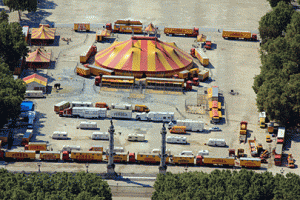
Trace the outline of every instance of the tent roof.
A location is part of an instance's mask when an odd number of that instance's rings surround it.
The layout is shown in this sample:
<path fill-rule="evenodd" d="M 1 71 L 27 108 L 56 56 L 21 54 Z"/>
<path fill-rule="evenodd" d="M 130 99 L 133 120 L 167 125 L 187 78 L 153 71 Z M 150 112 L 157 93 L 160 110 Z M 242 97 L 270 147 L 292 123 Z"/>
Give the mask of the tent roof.
<path fill-rule="evenodd" d="M 120 42 L 115 42 L 108 48 L 104 50 L 97 53 L 95 59 L 95 65 L 103 67 L 114 70 L 122 71 L 139 72 L 151 72 L 149 73 L 163 72 L 182 71 L 192 64 L 193 60 L 191 56 L 187 53 L 180 49 L 173 43 L 166 43 L 161 41 L 154 37 L 133 37 L 129 40 Z"/>
<path fill-rule="evenodd" d="M 56 28 L 50 28 L 46 25 L 40 25 L 40 27 L 38 28 L 33 28 L 32 30 L 31 39 L 39 39 L 46 40 L 44 39 L 54 40 L 55 38 L 55 36 Z"/>
<path fill-rule="evenodd" d="M 39 48 L 37 50 L 31 53 L 27 53 L 30 55 L 26 58 L 26 62 L 42 62 L 46 63 L 50 62 L 51 53 L 47 53 L 46 51 L 42 50 Z"/>
<path fill-rule="evenodd" d="M 151 22 L 145 29 L 146 32 L 155 32 L 155 28 L 153 24 Z"/>
<path fill-rule="evenodd" d="M 27 84 L 28 84 L 32 82 L 36 82 L 41 84 L 45 86 L 47 85 L 47 78 L 45 78 L 37 74 L 33 74 L 31 75 L 24 78 L 23 77 L 23 81 Z"/>

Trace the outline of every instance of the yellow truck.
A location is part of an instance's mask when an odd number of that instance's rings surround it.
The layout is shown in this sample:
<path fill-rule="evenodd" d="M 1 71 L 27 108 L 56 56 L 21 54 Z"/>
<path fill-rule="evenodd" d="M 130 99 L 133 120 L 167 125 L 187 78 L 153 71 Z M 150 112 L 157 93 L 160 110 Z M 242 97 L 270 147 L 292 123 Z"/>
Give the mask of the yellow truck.
<path fill-rule="evenodd" d="M 209 59 L 208 57 L 201 48 L 192 48 L 191 51 L 191 55 L 199 60 L 200 62 L 203 66 L 208 66 L 209 64 Z"/>
<path fill-rule="evenodd" d="M 61 111 L 65 109 L 70 107 L 70 103 L 67 101 L 63 101 L 54 105 L 54 110 L 57 114 Z"/>
<path fill-rule="evenodd" d="M 150 109 L 145 105 L 135 105 L 134 110 L 132 111 L 141 112 L 150 112 Z"/>
<path fill-rule="evenodd" d="M 43 151 L 47 151 L 47 143 L 45 142 L 29 142 L 27 146 L 26 144 L 24 149 L 26 150 L 30 150 L 38 152 Z"/>
<path fill-rule="evenodd" d="M 261 159 L 259 158 L 251 158 L 241 157 L 240 160 L 240 165 L 241 167 L 254 168 L 260 168 L 261 166 Z"/>
<path fill-rule="evenodd" d="M 122 20 L 118 20 L 114 23 L 114 27 L 113 32 L 120 33 L 132 33 L 132 30 L 135 33 L 143 33 L 143 25 L 140 21 Z M 109 30 L 111 30 L 111 25 L 108 25 L 107 28 Z"/>
<path fill-rule="evenodd" d="M 217 109 L 221 110 L 222 106 L 221 107 L 221 102 L 215 101 L 210 101 L 209 104 L 209 108 L 210 110 L 214 108 Z"/>
<path fill-rule="evenodd" d="M 185 134 L 186 132 L 186 126 L 174 126 L 170 129 L 170 133 Z"/>
<path fill-rule="evenodd" d="M 59 161 L 60 159 L 60 152 L 58 151 L 40 151 L 40 158 L 43 162 L 44 160 L 51 161 Z"/>
<path fill-rule="evenodd" d="M 36 152 L 34 151 L 15 150 L 7 150 L 5 154 L 5 156 L 7 159 L 22 160 L 35 160 L 36 156 Z"/>
<path fill-rule="evenodd" d="M 170 35 L 182 35 L 190 37 L 197 37 L 199 34 L 199 29 L 194 27 L 195 28 L 190 29 L 182 28 L 170 28 L 166 27 L 165 29 L 164 27 L 164 32 L 167 36 Z"/>
<path fill-rule="evenodd" d="M 70 155 L 69 152 L 65 151 L 64 150 L 62 159 L 65 161 L 96 161 L 101 162 L 102 160 L 102 152 L 98 151 L 72 151 Z"/>
<path fill-rule="evenodd" d="M 88 23 L 74 23 L 74 30 L 75 32 L 80 31 L 84 31 L 89 32 L 90 30 L 90 24 Z"/>
<path fill-rule="evenodd" d="M 93 45 L 89 47 L 88 46 L 87 50 L 80 55 L 80 63 L 86 63 L 88 59 L 89 59 L 91 55 L 93 55 L 97 53 L 97 47 Z"/>
<path fill-rule="evenodd" d="M 242 121 L 240 124 L 240 134 L 239 139 L 240 143 L 244 143 L 246 142 L 247 134 L 247 125 L 248 123 L 246 121 Z"/>
<path fill-rule="evenodd" d="M 128 153 L 124 152 L 116 152 L 114 156 L 113 157 L 114 162 L 119 163 L 126 163 L 127 161 Z"/>
<path fill-rule="evenodd" d="M 96 34 L 96 41 L 99 42 L 103 41 L 105 37 L 106 38 L 111 36 L 111 31 L 106 29 L 104 30 L 98 31 Z"/>
<path fill-rule="evenodd" d="M 83 77 L 89 77 L 91 73 L 90 68 L 85 67 L 81 65 L 80 65 L 76 67 L 76 71 L 77 75 L 79 75 Z"/>
<path fill-rule="evenodd" d="M 136 158 L 136 162 L 139 163 L 147 163 L 156 164 L 160 163 L 160 158 L 158 154 L 146 153 L 138 153 Z M 166 163 L 169 163 L 170 162 L 170 158 L 169 155 L 166 159 Z"/>
<path fill-rule="evenodd" d="M 235 164 L 235 159 L 232 157 L 222 158 L 224 157 L 216 157 L 206 156 L 204 157 L 202 163 L 203 161 L 204 165 L 215 165 L 230 166 L 234 166 Z"/>
<path fill-rule="evenodd" d="M 266 118 L 266 113 L 264 112 L 260 112 L 259 114 L 259 118 L 260 128 L 265 128 L 266 126 L 266 120 L 265 122 Z"/>
<path fill-rule="evenodd" d="M 257 34 L 253 34 L 249 31 L 243 31 L 227 30 L 223 30 L 222 35 L 223 38 L 226 39 L 224 38 L 232 39 L 236 39 L 243 38 L 241 39 L 256 41 L 257 39 Z"/>
<path fill-rule="evenodd" d="M 219 123 L 221 118 L 222 118 L 222 112 L 219 110 L 215 108 L 211 108 L 213 109 L 210 111 L 209 110 L 209 115 L 211 119 L 211 123 Z"/>
<path fill-rule="evenodd" d="M 194 165 L 195 160 L 194 156 L 188 155 L 174 155 L 172 158 L 172 164 L 183 165 Z"/>

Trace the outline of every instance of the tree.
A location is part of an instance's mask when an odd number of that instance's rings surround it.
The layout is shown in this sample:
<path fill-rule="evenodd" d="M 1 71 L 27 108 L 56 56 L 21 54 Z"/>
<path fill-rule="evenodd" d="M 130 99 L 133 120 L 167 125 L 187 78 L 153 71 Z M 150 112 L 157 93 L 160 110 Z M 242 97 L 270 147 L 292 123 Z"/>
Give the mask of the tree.
<path fill-rule="evenodd" d="M 0 114 L 1 118 L 0 123 L 0 127 L 3 127 L 4 123 L 5 125 L 9 119 L 15 119 L 19 116 L 21 108 L 21 104 L 24 98 L 26 87 L 24 84 L 23 80 L 20 79 L 14 80 L 13 76 L 8 67 L 7 64 L 4 63 L 0 61 Z"/>
<path fill-rule="evenodd" d="M 2 58 L 5 63 L 9 65 L 9 69 L 12 71 L 19 65 L 19 60 L 23 57 L 27 56 L 28 50 L 26 42 L 25 43 L 25 38 L 22 32 L 22 28 L 19 23 L 10 23 L 3 21 L 0 25 L 0 58 Z"/>
<path fill-rule="evenodd" d="M 260 35 L 264 43 L 269 39 L 275 38 L 282 35 L 282 32 L 285 31 L 287 26 L 290 22 L 292 16 L 295 11 L 291 5 L 284 2 L 279 2 L 275 8 L 270 12 L 263 16 L 259 22 L 259 29 Z"/>
<path fill-rule="evenodd" d="M 274 7 L 272 8 L 276 7 L 279 2 L 290 3 L 291 3 L 291 0 L 266 0 L 269 1 L 271 7 Z"/>
<path fill-rule="evenodd" d="M 19 10 L 20 11 L 36 12 L 37 8 L 37 0 L 3 0 L 4 5 L 7 6 L 10 10 L 11 11 L 18 11 L 20 19 L 21 19 Z"/>
<path fill-rule="evenodd" d="M 4 22 L 8 22 L 9 15 L 8 17 L 8 15 L 3 9 L 0 14 L 0 22 L 1 24 L 4 20 Z"/>

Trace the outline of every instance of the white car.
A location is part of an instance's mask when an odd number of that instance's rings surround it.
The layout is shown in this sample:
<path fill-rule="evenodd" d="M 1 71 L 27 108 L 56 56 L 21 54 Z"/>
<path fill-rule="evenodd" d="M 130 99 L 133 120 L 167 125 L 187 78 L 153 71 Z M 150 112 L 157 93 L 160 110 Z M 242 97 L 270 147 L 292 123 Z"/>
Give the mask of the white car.
<path fill-rule="evenodd" d="M 222 130 L 218 127 L 213 127 L 208 129 L 210 130 L 208 131 L 220 131 Z"/>

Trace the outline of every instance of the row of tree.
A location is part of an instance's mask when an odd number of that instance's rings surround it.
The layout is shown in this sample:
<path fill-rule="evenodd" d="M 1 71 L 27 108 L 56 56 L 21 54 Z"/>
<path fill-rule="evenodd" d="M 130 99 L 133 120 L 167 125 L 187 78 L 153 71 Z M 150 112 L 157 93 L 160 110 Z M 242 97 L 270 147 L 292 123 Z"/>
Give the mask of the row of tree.
<path fill-rule="evenodd" d="M 257 96 L 257 104 L 259 112 L 266 111 L 269 119 L 278 121 L 287 128 L 294 127 L 300 123 L 300 67 L 300 13 L 295 11 L 291 5 L 281 0 L 273 10 L 262 17 L 259 23 L 259 30 L 262 40 L 261 53 L 261 73 L 254 78 L 254 83 L 253 88 Z"/>
<path fill-rule="evenodd" d="M 27 175 L 20 173 L 15 174 L 7 172 L 8 171 L 4 169 L 0 169 L 0 199 L 12 200 L 31 199 L 59 200 L 111 200 L 112 198 L 111 191 L 107 182 L 100 177 L 94 174 L 82 172 L 77 173 L 73 174 L 64 172 L 51 175 L 44 173 L 34 173 Z"/>
<path fill-rule="evenodd" d="M 176 199 L 181 200 L 191 199 L 212 200 L 218 199 L 219 200 L 255 200 L 259 199 L 268 200 L 275 200 L 284 199 L 289 200 L 300 199 L 300 177 L 292 173 L 289 173 L 285 176 L 277 173 L 274 177 L 271 172 L 257 173 L 256 172 L 243 169 L 239 171 L 222 170 L 222 171 L 217 169 L 210 173 L 210 174 L 202 172 L 193 172 L 177 174 L 173 174 L 169 172 L 165 175 L 159 174 L 154 185 L 155 191 L 152 196 L 152 200 L 172 200 Z"/>

